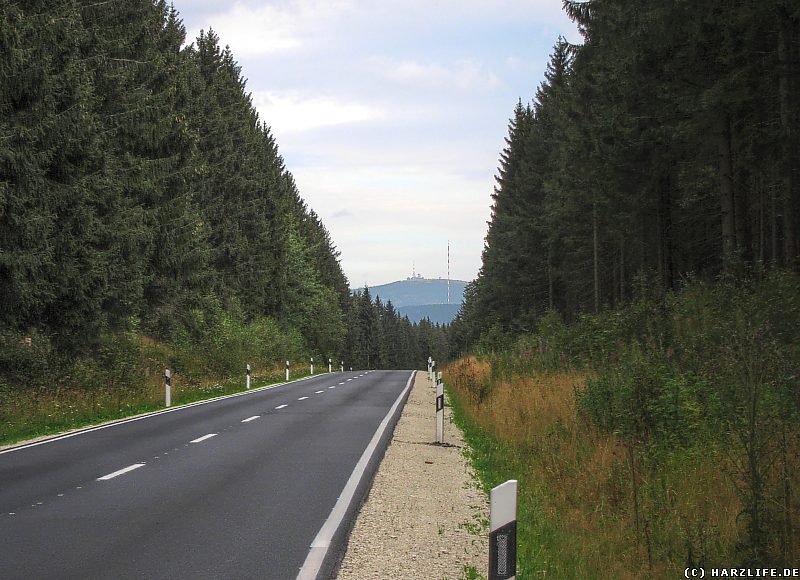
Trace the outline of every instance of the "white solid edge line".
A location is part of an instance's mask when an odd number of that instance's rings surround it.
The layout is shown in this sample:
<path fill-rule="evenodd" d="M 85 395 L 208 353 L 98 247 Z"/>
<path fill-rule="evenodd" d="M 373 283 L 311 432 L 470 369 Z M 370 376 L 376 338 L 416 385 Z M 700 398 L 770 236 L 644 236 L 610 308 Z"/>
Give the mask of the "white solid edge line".
<path fill-rule="evenodd" d="M 217 435 L 216 433 L 211 433 L 209 434 L 208 434 L 190 441 L 190 443 L 198 443 L 204 441 L 213 437 Z"/>
<path fill-rule="evenodd" d="M 257 419 L 260 418 L 260 415 L 256 415 L 248 418 L 241 421 L 243 423 L 249 422 Z"/>
<path fill-rule="evenodd" d="M 112 479 L 118 476 L 134 470 L 139 468 L 145 465 L 144 463 L 137 463 L 101 477 L 97 478 L 97 481 L 104 481 Z"/>
<path fill-rule="evenodd" d="M 287 404 L 282 404 L 284 405 L 280 405 L 274 408 L 277 410 L 282 409 L 288 406 Z"/>
<path fill-rule="evenodd" d="M 374 454 L 379 442 L 387 428 L 391 418 L 409 390 L 416 371 L 412 371 L 411 375 L 404 389 L 400 394 L 380 424 L 355 467 L 331 512 L 311 544 L 308 555 L 298 575 L 296 580 L 315 580 L 329 548 L 332 539 L 343 519 L 370 460 Z"/>
<path fill-rule="evenodd" d="M 176 412 L 193 407 L 211 403 L 230 398 L 254 394 L 261 391 L 268 390 L 318 377 L 318 375 L 313 376 L 309 376 L 287 382 L 255 388 L 250 390 L 191 403 L 157 411 L 149 412 L 133 417 L 112 422 L 106 424 L 83 428 L 66 434 L 54 436 L 50 438 L 39 441 L 17 445 L 0 451 L 0 455 L 23 450 L 33 447 L 46 444 L 108 428 L 154 417 L 168 413 Z"/>

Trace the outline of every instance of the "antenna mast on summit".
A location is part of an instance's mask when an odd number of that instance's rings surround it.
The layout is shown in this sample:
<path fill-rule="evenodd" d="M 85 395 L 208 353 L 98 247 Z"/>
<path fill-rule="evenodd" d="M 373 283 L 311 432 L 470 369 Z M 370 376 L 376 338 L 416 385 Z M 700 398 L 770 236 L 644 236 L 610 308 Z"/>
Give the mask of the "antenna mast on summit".
<path fill-rule="evenodd" d="M 450 243 L 448 239 L 447 246 L 447 300 L 448 306 L 451 302 L 450 293 Z"/>

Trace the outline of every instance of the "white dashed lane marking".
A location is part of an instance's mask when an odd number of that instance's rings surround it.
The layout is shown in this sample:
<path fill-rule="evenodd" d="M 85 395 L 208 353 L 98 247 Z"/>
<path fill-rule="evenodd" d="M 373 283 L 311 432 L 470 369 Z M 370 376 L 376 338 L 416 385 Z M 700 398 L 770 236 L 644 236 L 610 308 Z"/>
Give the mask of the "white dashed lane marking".
<path fill-rule="evenodd" d="M 135 470 L 146 465 L 145 463 L 136 463 L 98 478 L 97 481 L 107 481 Z M 189 441 L 189 443 L 200 443 L 218 435 L 217 433 L 210 433 Z M 261 415 L 255 415 L 242 420 L 242 424 L 260 419 Z M 347 382 L 354 380 L 365 375 L 359 375 L 345 380 L 337 384 L 343 385 Z M 283 404 L 274 408 L 277 410 L 283 409 L 289 406 L 288 404 Z M 43 502 L 37 502 L 30 507 L 37 507 L 43 505 Z M 322 394 L 326 391 L 323 389 L 315 391 L 315 394 Z M 304 396 L 297 399 L 300 401 L 308 399 L 308 396 Z M 327 389 L 335 389 L 337 385 L 331 385 Z M 16 515 L 16 512 L 6 512 L 11 516 Z M 64 497 L 64 493 L 59 493 L 56 497 Z M 83 486 L 78 486 L 74 489 L 80 490 Z M 160 459 L 160 456 L 154 456 L 154 459 Z M 168 452 L 164 452 L 163 455 L 168 455 Z M 179 450 L 176 447 L 175 451 Z"/>
<path fill-rule="evenodd" d="M 97 478 L 97 481 L 106 481 L 134 470 L 139 468 L 145 465 L 144 463 L 137 463 L 101 477 Z"/>
<path fill-rule="evenodd" d="M 217 435 L 216 433 L 211 433 L 190 441 L 190 443 L 198 443 L 204 441 L 213 437 Z"/>

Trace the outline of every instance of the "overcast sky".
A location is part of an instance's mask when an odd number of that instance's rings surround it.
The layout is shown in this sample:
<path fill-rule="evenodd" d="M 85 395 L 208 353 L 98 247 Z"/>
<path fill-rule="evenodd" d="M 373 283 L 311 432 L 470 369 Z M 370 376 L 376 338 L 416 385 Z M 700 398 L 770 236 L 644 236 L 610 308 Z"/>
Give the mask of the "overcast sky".
<path fill-rule="evenodd" d="M 471 281 L 477 274 L 489 217 L 494 178 L 508 122 L 518 98 L 528 102 L 542 80 L 550 52 L 559 34 L 577 42 L 576 28 L 562 12 L 560 0 L 173 0 L 187 29 L 189 43 L 203 30 L 214 29 L 238 60 L 260 117 L 271 127 L 287 166 L 294 176 L 304 200 L 320 215 L 341 254 L 341 262 L 352 286 L 377 285 L 411 276 L 412 265 L 427 278 L 447 276 L 447 241 L 451 243 L 451 278 Z"/>

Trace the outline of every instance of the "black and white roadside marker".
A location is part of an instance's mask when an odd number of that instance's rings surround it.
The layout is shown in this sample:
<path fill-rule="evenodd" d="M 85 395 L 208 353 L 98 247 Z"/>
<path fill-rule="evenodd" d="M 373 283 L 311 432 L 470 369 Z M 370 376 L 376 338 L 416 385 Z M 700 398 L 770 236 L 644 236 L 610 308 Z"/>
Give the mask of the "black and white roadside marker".
<path fill-rule="evenodd" d="M 311 357 L 310 362 L 310 374 L 313 375 L 314 373 L 314 362 L 313 357 Z"/>
<path fill-rule="evenodd" d="M 332 370 L 332 361 L 330 357 L 329 360 L 329 365 L 328 373 L 330 374 Z"/>
<path fill-rule="evenodd" d="M 444 402 L 443 383 L 441 379 L 440 375 L 436 385 L 436 440 L 439 444 L 443 443 L 443 432 Z"/>
<path fill-rule="evenodd" d="M 170 369 L 165 369 L 165 406 L 170 408 L 171 404 L 171 373 Z"/>
<path fill-rule="evenodd" d="M 246 369 L 246 389 L 250 390 L 251 382 L 251 368 L 250 364 L 247 364 Z"/>
<path fill-rule="evenodd" d="M 489 580 L 503 580 L 516 578 L 516 530 L 517 480 L 510 480 L 490 490 L 490 534 L 489 557 Z"/>
<path fill-rule="evenodd" d="M 285 374 L 286 380 L 288 383 L 289 379 L 289 366 L 290 364 L 288 360 L 286 361 Z"/>

